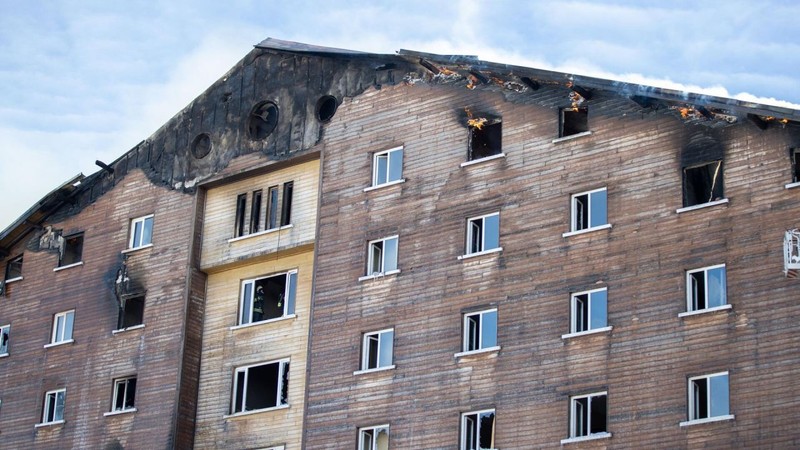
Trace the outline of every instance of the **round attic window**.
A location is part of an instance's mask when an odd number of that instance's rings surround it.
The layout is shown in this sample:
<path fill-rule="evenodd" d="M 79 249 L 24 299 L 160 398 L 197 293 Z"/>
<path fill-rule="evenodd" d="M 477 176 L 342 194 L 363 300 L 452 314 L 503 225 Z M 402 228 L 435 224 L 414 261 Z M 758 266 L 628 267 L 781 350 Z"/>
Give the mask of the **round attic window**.
<path fill-rule="evenodd" d="M 317 103 L 316 110 L 317 119 L 324 123 L 330 121 L 333 117 L 336 111 L 338 106 L 336 98 L 329 95 L 327 95 L 320 98 Z"/>
<path fill-rule="evenodd" d="M 263 140 L 271 134 L 277 126 L 278 120 L 278 108 L 274 103 L 267 101 L 258 104 L 254 107 L 249 115 L 247 123 L 247 129 L 249 137 L 253 140 Z"/>
<path fill-rule="evenodd" d="M 210 153 L 212 146 L 211 137 L 206 133 L 202 133 L 197 135 L 192 142 L 191 149 L 193 156 L 198 159 L 202 159 Z"/>

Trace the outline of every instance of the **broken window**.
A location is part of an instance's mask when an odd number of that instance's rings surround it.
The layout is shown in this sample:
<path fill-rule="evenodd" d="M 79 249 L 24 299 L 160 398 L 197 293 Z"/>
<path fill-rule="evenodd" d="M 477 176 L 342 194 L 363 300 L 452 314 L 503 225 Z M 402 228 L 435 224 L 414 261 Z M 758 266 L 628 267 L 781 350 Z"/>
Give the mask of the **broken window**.
<path fill-rule="evenodd" d="M 595 190 L 572 195 L 571 201 L 572 207 L 571 232 L 591 229 L 608 224 L 607 217 L 607 192 L 606 188 L 600 188 Z"/>
<path fill-rule="evenodd" d="M 488 157 L 502 153 L 502 122 L 499 120 L 489 121 L 485 119 L 471 119 L 469 127 L 469 149 L 468 160 L 472 161 Z"/>
<path fill-rule="evenodd" d="M 698 311 L 706 309 L 720 307 L 726 305 L 726 273 L 725 264 L 687 271 L 687 278 L 686 282 L 687 294 L 687 311 Z"/>
<path fill-rule="evenodd" d="M 463 352 L 471 352 L 493 348 L 497 346 L 497 309 L 489 310 L 466 314 L 464 316 L 464 325 Z"/>
<path fill-rule="evenodd" d="M 560 118 L 559 137 L 565 137 L 589 131 L 588 122 L 588 108 L 584 107 L 572 107 L 568 108 L 562 108 L 560 111 Z"/>
<path fill-rule="evenodd" d="M 7 325 L 0 327 L 0 356 L 4 355 L 8 355 L 9 351 L 10 327 L 10 325 Z"/>
<path fill-rule="evenodd" d="M 286 273 L 255 279 L 243 281 L 240 305 L 240 318 L 239 325 L 243 325 L 293 315 L 295 311 L 295 299 L 297 284 L 297 271 L 293 270 Z"/>
<path fill-rule="evenodd" d="M 461 450 L 478 450 L 495 449 L 495 409 L 477 411 L 462 414 L 461 427 Z"/>
<path fill-rule="evenodd" d="M 697 166 L 687 167 L 683 168 L 684 188 L 684 199 L 683 206 L 686 207 L 702 204 L 723 199 L 723 160 L 719 160 Z"/>
<path fill-rule="evenodd" d="M 578 333 L 601 329 L 607 327 L 607 288 L 600 289 L 576 293 L 571 296 L 571 333 Z"/>
<path fill-rule="evenodd" d="M 394 182 L 400 181 L 402 178 L 403 146 L 397 148 L 381 152 L 375 153 L 373 159 L 373 175 L 372 186 L 378 186 Z"/>
<path fill-rule="evenodd" d="M 245 219 L 247 198 L 247 194 L 240 194 L 237 197 L 236 204 L 235 231 L 234 236 L 239 237 L 245 235 Z"/>
<path fill-rule="evenodd" d="M 5 271 L 5 281 L 7 282 L 22 279 L 22 273 L 23 255 L 20 255 L 8 261 Z"/>
<path fill-rule="evenodd" d="M 118 329 L 123 329 L 143 324 L 144 297 L 134 297 L 132 298 L 123 298 L 121 301 L 121 307 L 119 312 Z"/>
<path fill-rule="evenodd" d="M 292 196 L 293 198 L 293 182 L 292 181 L 284 183 L 283 188 L 282 210 L 281 213 L 281 226 L 285 226 L 291 224 Z"/>
<path fill-rule="evenodd" d="M 320 122 L 325 123 L 329 122 L 333 117 L 338 107 L 338 103 L 335 97 L 329 95 L 321 96 L 317 102 L 316 107 L 316 112 L 317 118 Z"/>
<path fill-rule="evenodd" d="M 137 381 L 136 377 L 128 377 L 126 378 L 118 379 L 114 381 L 114 390 L 112 402 L 112 412 L 132 410 L 135 408 L 135 394 Z"/>
<path fill-rule="evenodd" d="M 792 170 L 792 182 L 796 183 L 800 182 L 800 148 L 792 148 L 790 150 Z"/>
<path fill-rule="evenodd" d="M 278 121 L 278 108 L 274 103 L 267 101 L 256 104 L 248 116 L 247 125 L 247 129 L 250 139 L 255 140 L 262 140 L 269 136 L 276 128 Z"/>
<path fill-rule="evenodd" d="M 467 232 L 466 255 L 476 254 L 489 251 L 500 248 L 499 243 L 499 212 L 486 215 L 467 219 Z"/>
<path fill-rule="evenodd" d="M 361 370 L 372 370 L 393 367 L 393 329 L 379 331 L 370 333 L 365 333 L 363 337 Z"/>
<path fill-rule="evenodd" d="M 131 223 L 129 244 L 129 248 L 133 249 L 146 246 L 152 244 L 153 214 L 141 217 L 132 220 Z"/>
<path fill-rule="evenodd" d="M 689 378 L 688 411 L 689 421 L 700 420 L 729 415 L 729 387 L 728 372 L 722 372 L 709 375 Z"/>
<path fill-rule="evenodd" d="M 591 394 L 571 397 L 570 402 L 570 438 L 576 438 L 607 433 L 607 393 L 605 392 Z"/>
<path fill-rule="evenodd" d="M 83 233 L 73 235 L 64 237 L 64 244 L 61 252 L 58 266 L 63 267 L 82 262 Z"/>
<path fill-rule="evenodd" d="M 359 429 L 359 439 L 358 450 L 389 450 L 389 425 L 383 425 Z"/>
<path fill-rule="evenodd" d="M 63 421 L 63 417 L 65 404 L 65 399 L 66 389 L 61 389 L 45 392 L 42 419 L 42 424 L 50 424 Z"/>
<path fill-rule="evenodd" d="M 381 275 L 397 270 L 398 235 L 369 242 L 368 251 L 367 276 Z"/>
<path fill-rule="evenodd" d="M 74 317 L 74 310 L 63 312 L 54 315 L 54 318 L 51 336 L 51 344 L 53 344 L 72 341 Z"/>
<path fill-rule="evenodd" d="M 234 375 L 231 409 L 232 414 L 278 407 L 288 405 L 288 387 L 289 359 L 267 363 L 237 368 Z"/>
<path fill-rule="evenodd" d="M 250 213 L 250 233 L 255 233 L 260 230 L 261 222 L 261 214 L 262 194 L 262 190 L 257 190 L 252 193 L 252 201 Z"/>

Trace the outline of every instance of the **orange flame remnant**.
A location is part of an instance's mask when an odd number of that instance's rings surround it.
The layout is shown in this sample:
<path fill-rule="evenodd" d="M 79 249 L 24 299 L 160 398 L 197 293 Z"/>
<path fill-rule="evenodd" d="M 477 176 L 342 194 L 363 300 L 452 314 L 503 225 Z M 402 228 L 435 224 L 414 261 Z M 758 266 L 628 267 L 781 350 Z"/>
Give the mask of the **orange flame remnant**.
<path fill-rule="evenodd" d="M 789 121 L 789 120 L 785 118 L 780 120 L 780 123 L 784 124 L 784 125 L 788 123 Z"/>
<path fill-rule="evenodd" d="M 467 77 L 469 81 L 466 87 L 471 90 L 475 88 L 479 81 L 475 76 L 471 74 Z"/>
<path fill-rule="evenodd" d="M 482 117 L 474 118 L 472 114 L 470 109 L 465 107 L 464 109 L 468 116 L 467 124 L 468 126 L 476 129 L 481 130 L 488 121 L 488 119 Z"/>
<path fill-rule="evenodd" d="M 577 92 L 573 91 L 569 93 L 569 98 L 571 102 L 571 107 L 573 111 L 578 111 L 579 109 L 579 105 L 584 102 L 584 98 Z"/>
<path fill-rule="evenodd" d="M 692 113 L 693 111 L 689 109 L 691 108 L 683 107 L 679 109 L 682 118 L 687 119 L 691 111 Z"/>
<path fill-rule="evenodd" d="M 456 74 L 456 72 L 449 69 L 445 67 L 441 67 L 440 69 L 440 73 L 443 75 L 448 76 Z"/>

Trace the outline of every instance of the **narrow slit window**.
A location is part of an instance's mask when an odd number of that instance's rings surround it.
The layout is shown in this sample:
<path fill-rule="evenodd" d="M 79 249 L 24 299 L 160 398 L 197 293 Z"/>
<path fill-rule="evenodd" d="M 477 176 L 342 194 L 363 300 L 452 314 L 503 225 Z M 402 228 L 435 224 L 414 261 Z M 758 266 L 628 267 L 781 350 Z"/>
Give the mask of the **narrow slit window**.
<path fill-rule="evenodd" d="M 278 186 L 273 186 L 268 189 L 266 229 L 274 229 L 278 227 L 278 220 L 279 190 Z"/>
<path fill-rule="evenodd" d="M 719 160 L 697 166 L 683 168 L 684 184 L 684 207 L 694 206 L 722 199 L 724 198 L 723 183 L 723 161 Z"/>
<path fill-rule="evenodd" d="M 292 202 L 293 194 L 293 182 L 286 182 L 283 186 L 283 194 L 281 216 L 281 226 L 285 226 L 291 223 Z"/>
<path fill-rule="evenodd" d="M 792 182 L 795 183 L 800 182 L 800 148 L 792 148 L 790 151 L 791 156 L 792 174 Z"/>
<path fill-rule="evenodd" d="M 0 328 L 0 355 L 5 355 L 9 353 L 10 333 L 10 325 L 6 325 L 1 327 Z"/>
<path fill-rule="evenodd" d="M 246 212 L 247 194 L 241 194 L 237 196 L 236 206 L 235 227 L 235 237 L 245 236 L 245 220 Z"/>
<path fill-rule="evenodd" d="M 502 153 L 502 122 L 497 120 L 492 123 L 484 122 L 480 122 L 480 125 L 474 125 L 469 127 L 469 149 L 468 160 L 477 160 Z"/>
<path fill-rule="evenodd" d="M 261 214 L 262 194 L 262 190 L 257 190 L 252 192 L 252 201 L 250 213 L 250 233 L 255 233 L 260 231 L 261 223 Z"/>
<path fill-rule="evenodd" d="M 560 111 L 560 130 L 559 137 L 565 137 L 589 131 L 588 122 L 588 108 L 584 107 L 577 108 L 562 108 Z"/>

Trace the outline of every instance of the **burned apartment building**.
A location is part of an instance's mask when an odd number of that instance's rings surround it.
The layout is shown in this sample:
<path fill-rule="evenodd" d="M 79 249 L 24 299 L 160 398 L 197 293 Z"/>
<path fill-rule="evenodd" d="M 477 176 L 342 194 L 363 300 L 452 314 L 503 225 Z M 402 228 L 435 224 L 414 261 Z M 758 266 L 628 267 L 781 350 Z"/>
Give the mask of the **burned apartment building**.
<path fill-rule="evenodd" d="M 800 402 L 800 354 L 796 326 L 800 263 L 800 110 L 482 61 L 474 57 L 401 51 L 392 55 L 364 53 L 267 39 L 158 131 L 97 173 L 64 182 L 0 234 L 0 368 L 0 448 L 94 448 L 441 449 L 784 447 L 800 445 L 793 412 Z"/>

